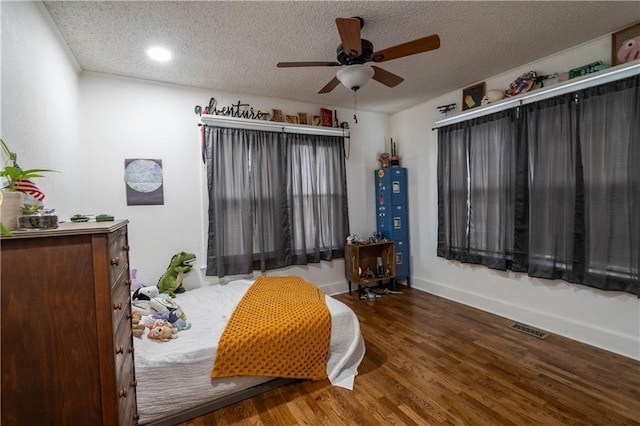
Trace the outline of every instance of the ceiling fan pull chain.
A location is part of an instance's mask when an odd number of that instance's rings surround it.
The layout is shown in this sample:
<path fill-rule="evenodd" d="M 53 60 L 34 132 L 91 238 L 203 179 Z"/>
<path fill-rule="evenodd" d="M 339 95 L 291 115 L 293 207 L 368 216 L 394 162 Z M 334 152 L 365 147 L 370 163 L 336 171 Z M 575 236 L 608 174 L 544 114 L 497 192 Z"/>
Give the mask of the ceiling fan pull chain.
<path fill-rule="evenodd" d="M 354 114 L 353 119 L 354 117 L 354 123 L 356 124 L 358 123 L 357 118 L 357 114 L 356 116 L 357 110 L 357 91 L 354 90 L 353 92 L 354 102 Z"/>

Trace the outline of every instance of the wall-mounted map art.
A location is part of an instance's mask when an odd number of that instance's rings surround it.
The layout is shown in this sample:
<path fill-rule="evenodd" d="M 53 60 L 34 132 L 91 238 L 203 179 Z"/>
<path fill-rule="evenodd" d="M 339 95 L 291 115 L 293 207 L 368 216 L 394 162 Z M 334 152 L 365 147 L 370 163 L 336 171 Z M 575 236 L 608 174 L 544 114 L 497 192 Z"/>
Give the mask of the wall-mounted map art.
<path fill-rule="evenodd" d="M 162 160 L 156 159 L 125 159 L 124 163 L 125 169 L 125 179 L 126 187 L 127 205 L 164 205 L 163 187 Z"/>

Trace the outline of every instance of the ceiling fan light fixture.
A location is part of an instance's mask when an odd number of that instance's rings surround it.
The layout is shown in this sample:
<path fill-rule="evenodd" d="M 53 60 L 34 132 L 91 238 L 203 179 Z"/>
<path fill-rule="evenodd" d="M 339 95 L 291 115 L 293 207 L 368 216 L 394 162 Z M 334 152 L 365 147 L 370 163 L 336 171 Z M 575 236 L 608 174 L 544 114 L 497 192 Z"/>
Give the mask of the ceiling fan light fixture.
<path fill-rule="evenodd" d="M 337 79 L 347 88 L 350 90 L 356 91 L 363 87 L 374 75 L 374 70 L 369 66 L 361 64 L 352 65 L 346 66 L 338 70 L 336 74 Z"/>

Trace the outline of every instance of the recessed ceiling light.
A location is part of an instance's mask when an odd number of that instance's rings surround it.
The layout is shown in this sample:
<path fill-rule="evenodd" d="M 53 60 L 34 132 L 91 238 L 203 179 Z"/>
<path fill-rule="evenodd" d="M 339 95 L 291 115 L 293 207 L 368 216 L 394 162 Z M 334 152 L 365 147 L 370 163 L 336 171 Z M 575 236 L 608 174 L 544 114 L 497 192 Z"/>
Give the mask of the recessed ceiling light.
<path fill-rule="evenodd" d="M 167 49 L 162 47 L 152 47 L 147 50 L 147 55 L 152 59 L 161 62 L 166 62 L 171 60 L 172 56 L 171 52 Z"/>

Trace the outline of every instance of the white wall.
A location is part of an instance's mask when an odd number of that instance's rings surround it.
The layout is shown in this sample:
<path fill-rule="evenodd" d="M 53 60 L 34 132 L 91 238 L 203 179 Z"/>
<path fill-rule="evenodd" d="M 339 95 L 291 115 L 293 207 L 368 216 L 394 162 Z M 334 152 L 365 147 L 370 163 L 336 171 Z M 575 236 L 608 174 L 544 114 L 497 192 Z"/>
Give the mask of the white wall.
<path fill-rule="evenodd" d="M 18 164 L 24 168 L 47 168 L 62 171 L 73 169 L 81 160 L 78 149 L 77 72 L 79 68 L 58 39 L 39 10 L 40 6 L 30 2 L 0 2 L 0 8 L 2 31 L 1 50 L 1 111 L 0 136 L 18 156 Z M 77 188 L 79 176 L 73 173 L 57 173 L 36 182 L 46 196 L 45 201 L 47 206 L 63 208 L 67 202 L 82 197 Z"/>
<path fill-rule="evenodd" d="M 438 258 L 436 254 L 437 240 L 437 131 L 432 131 L 433 123 L 445 117 L 437 111 L 437 106 L 455 103 L 461 108 L 461 89 L 392 116 L 390 136 L 399 141 L 401 148 L 405 153 L 404 165 L 409 168 L 410 219 L 413 285 L 417 288 L 531 325 L 640 360 L 640 299 L 627 293 L 604 292 L 584 286 L 555 281 L 530 278 L 524 274 L 496 271 L 485 267 L 465 264 Z M 610 63 L 610 38 L 604 37 L 486 80 L 487 89 L 505 89 L 519 75 L 532 70 L 542 74 L 561 72 L 598 60 Z"/>
<path fill-rule="evenodd" d="M 318 115 L 320 106 L 286 101 L 183 87 L 82 72 L 80 79 L 80 138 L 82 142 L 85 173 L 83 190 L 90 213 L 110 213 L 130 220 L 131 265 L 138 269 L 138 278 L 146 284 L 155 283 L 165 270 L 172 255 L 182 250 L 197 253 L 200 265 L 205 265 L 207 206 L 205 168 L 201 160 L 199 118 L 194 112 L 195 105 L 205 106 L 213 95 L 219 107 L 231 105 L 239 100 L 259 110 L 277 108 L 288 114 L 304 112 Z M 368 206 L 373 205 L 373 185 L 369 178 L 376 166 L 375 155 L 367 155 L 368 151 L 379 145 L 382 150 L 387 124 L 387 116 L 380 114 L 360 112 L 357 125 L 351 122 L 350 157 L 348 161 L 349 206 L 353 233 L 370 234 L 375 226 L 375 215 Z M 127 206 L 123 174 L 125 158 L 162 158 L 164 181 L 164 206 Z M 269 274 L 295 273 L 302 275 L 331 293 L 346 289 L 342 260 L 270 272 Z M 187 286 L 201 285 L 205 278 L 200 271 L 196 271 L 185 281 Z M 350 116 L 349 111 L 337 109 L 340 120 Z M 75 206 L 73 212 L 83 207 Z"/>

